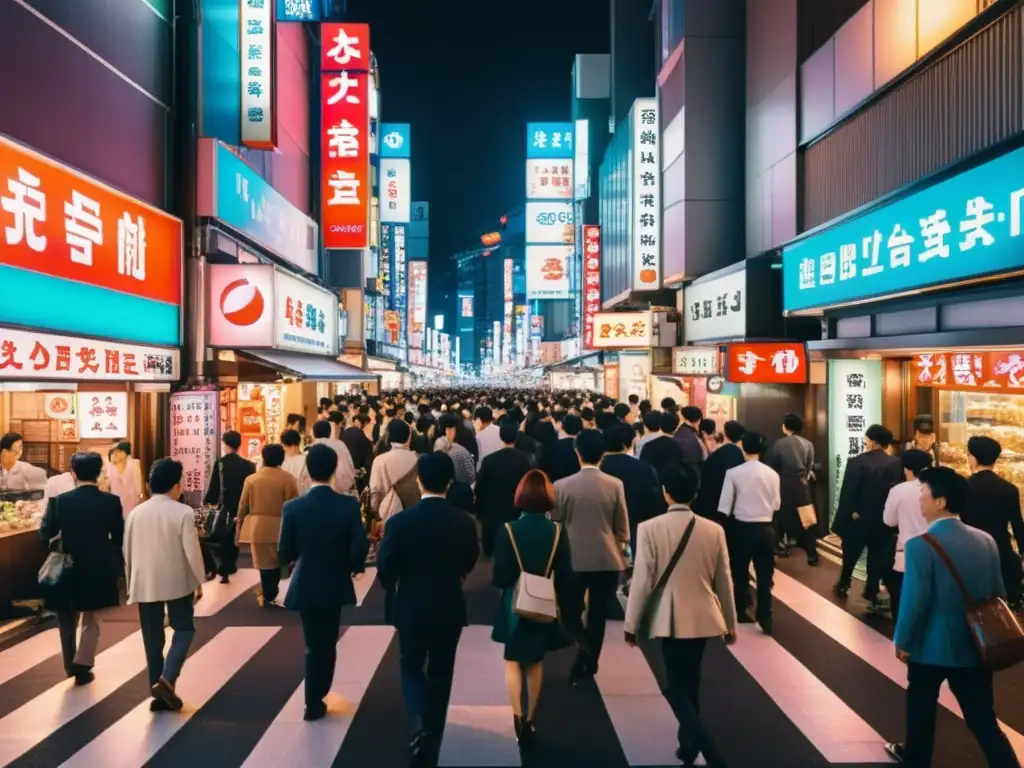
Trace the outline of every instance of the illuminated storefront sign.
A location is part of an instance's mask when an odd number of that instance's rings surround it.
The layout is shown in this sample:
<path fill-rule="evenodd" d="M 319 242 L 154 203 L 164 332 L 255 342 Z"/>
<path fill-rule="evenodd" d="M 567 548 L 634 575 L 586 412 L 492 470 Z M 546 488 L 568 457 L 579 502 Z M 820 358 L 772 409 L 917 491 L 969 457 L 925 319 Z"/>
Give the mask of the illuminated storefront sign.
<path fill-rule="evenodd" d="M 182 224 L 178 219 L 0 136 L 0 323 L 176 347 L 180 343 L 182 287 Z"/>
<path fill-rule="evenodd" d="M 460 296 L 461 310 L 461 317 L 466 318 L 473 318 L 473 296 Z"/>
<path fill-rule="evenodd" d="M 601 307 L 600 269 L 601 265 L 601 228 L 597 225 L 583 225 L 583 291 L 582 295 L 583 307 L 583 349 L 592 349 L 594 345 L 594 320 Z"/>
<path fill-rule="evenodd" d="M 272 149 L 277 145 L 276 86 L 276 38 L 275 15 L 273 0 L 239 0 L 240 12 L 241 120 L 241 143 L 249 148 Z"/>
<path fill-rule="evenodd" d="M 726 359 L 726 374 L 729 381 L 737 383 L 754 383 L 777 384 L 783 383 L 800 384 L 807 383 L 809 372 L 808 358 L 804 344 L 792 342 L 732 344 L 727 346 Z"/>
<path fill-rule="evenodd" d="M 951 283 L 1024 269 L 1024 243 L 1021 239 L 1024 161 L 1023 147 L 893 202 L 789 245 L 783 249 L 784 310 L 789 312 L 830 307 L 910 292 Z"/>
<path fill-rule="evenodd" d="M 848 460 L 862 452 L 864 447 L 864 436 L 868 427 L 882 422 L 882 362 L 878 360 L 832 360 L 828 362 L 829 436 L 829 457 L 830 519 L 834 516 Z"/>
<path fill-rule="evenodd" d="M 661 213 L 660 130 L 657 99 L 643 98 L 636 100 L 632 108 L 633 144 L 632 152 L 633 184 L 632 217 L 634 263 L 633 278 L 633 289 L 644 291 L 655 290 L 661 288 Z"/>
<path fill-rule="evenodd" d="M 391 226 L 383 225 L 381 229 L 380 259 L 378 267 L 377 286 L 378 293 L 384 297 L 388 306 L 392 306 L 392 298 L 391 277 L 393 256 L 392 247 L 392 230 Z"/>
<path fill-rule="evenodd" d="M 574 251 L 574 246 L 552 245 L 527 245 L 526 250 L 526 292 L 528 300 L 539 299 L 563 299 L 570 298 L 569 264 Z"/>
<path fill-rule="evenodd" d="M 527 158 L 551 158 L 560 159 L 573 157 L 573 123 L 542 123 L 532 122 L 527 124 Z"/>
<path fill-rule="evenodd" d="M 331 0 L 276 0 L 277 12 L 277 21 L 282 22 L 308 22 L 321 21 L 324 14 L 324 4 Z"/>
<path fill-rule="evenodd" d="M 400 318 L 405 318 L 407 306 L 407 276 L 406 225 L 394 225 L 393 230 L 393 240 L 395 264 L 395 278 L 393 282 L 395 295 L 395 308 Z M 399 338 L 400 355 L 404 358 L 408 347 L 407 328 L 403 324 L 400 329 Z"/>
<path fill-rule="evenodd" d="M 588 198 L 590 194 L 589 121 L 585 119 L 577 119 L 575 123 L 574 174 L 575 185 L 573 197 L 577 200 Z"/>
<path fill-rule="evenodd" d="M 407 123 L 383 123 L 380 130 L 379 154 L 381 158 L 403 158 L 407 159 L 411 157 L 411 126 Z"/>
<path fill-rule="evenodd" d="M 406 223 L 410 221 L 411 215 L 411 161 L 407 159 L 393 159 L 382 158 L 380 162 L 381 198 L 380 219 L 382 223 Z"/>
<path fill-rule="evenodd" d="M 593 348 L 629 348 L 650 347 L 653 342 L 653 321 L 651 312 L 634 312 L 632 313 L 597 313 L 594 317 L 594 330 Z"/>
<path fill-rule="evenodd" d="M 370 30 L 368 24 L 340 22 L 325 22 L 320 27 L 322 56 L 320 69 L 324 72 L 368 72 L 370 68 Z"/>
<path fill-rule="evenodd" d="M 555 199 L 571 200 L 573 196 L 573 185 L 572 158 L 561 160 L 527 159 L 526 164 L 527 188 L 527 199 L 532 200 Z"/>
<path fill-rule="evenodd" d="M 713 277 L 690 284 L 684 290 L 684 339 L 689 342 L 717 339 L 727 340 L 745 338 L 747 329 L 745 296 L 747 277 L 745 268 L 717 277 Z"/>
<path fill-rule="evenodd" d="M 983 352 L 928 352 L 915 354 L 911 361 L 917 386 L 960 391 L 1024 392 L 1024 349 Z"/>
<path fill-rule="evenodd" d="M 673 373 L 684 375 L 709 375 L 721 373 L 720 360 L 720 354 L 718 348 L 680 347 L 673 350 L 672 365 Z"/>
<path fill-rule="evenodd" d="M 575 233 L 573 204 L 569 202 L 530 202 L 526 203 L 526 242 L 532 244 L 555 244 L 566 245 L 575 243 Z"/>

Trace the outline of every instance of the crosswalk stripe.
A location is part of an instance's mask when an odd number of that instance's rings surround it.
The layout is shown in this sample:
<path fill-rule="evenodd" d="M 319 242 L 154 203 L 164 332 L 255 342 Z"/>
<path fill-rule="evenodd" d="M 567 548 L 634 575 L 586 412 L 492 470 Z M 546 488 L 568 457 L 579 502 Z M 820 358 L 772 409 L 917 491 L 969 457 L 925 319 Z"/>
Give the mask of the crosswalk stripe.
<path fill-rule="evenodd" d="M 657 680 L 641 650 L 625 643 L 623 622 L 608 622 L 596 683 L 624 754 L 630 765 L 678 765 L 676 757 L 678 724 Z"/>
<path fill-rule="evenodd" d="M 150 713 L 148 699 L 141 703 L 63 764 L 63 768 L 87 768 L 98 765 L 114 768 L 137 768 L 152 758 L 243 665 L 279 631 L 280 627 L 230 627 L 222 630 L 187 660 L 175 690 L 187 705 L 180 713 Z"/>
<path fill-rule="evenodd" d="M 244 763 L 242 768 L 260 768 L 270 765 L 291 764 L 316 768 L 327 768 L 332 765 L 343 743 L 368 687 L 394 635 L 394 629 L 389 626 L 357 626 L 346 629 L 337 646 L 338 657 L 329 698 L 329 716 L 323 720 L 307 724 L 303 720 L 305 686 L 301 683 Z"/>
<path fill-rule="evenodd" d="M 136 632 L 97 656 L 94 671 L 96 678 L 90 685 L 76 687 L 73 680 L 66 680 L 51 688 L 0 720 L 0 766 L 8 764 L 44 740 L 55 731 L 104 699 L 145 668 L 145 656 L 140 632 Z"/>
<path fill-rule="evenodd" d="M 863 660 L 902 688 L 907 689 L 907 667 L 895 657 L 892 641 L 840 607 L 789 576 L 776 569 L 773 595 L 797 614 L 820 629 L 840 645 Z M 1024 735 L 1000 721 L 1000 726 L 1008 738 L 1019 759 L 1024 760 Z M 942 685 L 938 703 L 962 719 L 962 712 L 947 683 Z"/>
<path fill-rule="evenodd" d="M 196 603 L 194 617 L 208 617 L 213 616 L 244 593 L 255 588 L 259 582 L 259 571 L 255 569 L 244 568 L 239 570 L 231 576 L 229 584 L 223 584 L 216 580 L 203 584 L 203 598 Z"/>
<path fill-rule="evenodd" d="M 462 768 L 473 766 L 480 768 L 517 767 L 522 765 L 513 725 L 513 711 L 504 681 L 503 645 L 490 640 L 491 626 L 470 626 L 463 629 L 456 656 L 455 669 L 438 765 L 447 768 Z"/>
<path fill-rule="evenodd" d="M 803 734 L 830 763 L 892 763 L 884 750 L 884 739 L 838 696 L 775 640 L 753 625 L 739 625 L 739 641 L 729 648 L 732 653 Z"/>
<path fill-rule="evenodd" d="M 0 653 L 0 685 L 5 683 L 60 652 L 59 632 L 55 629 L 49 629 L 22 641 L 5 650 Z"/>

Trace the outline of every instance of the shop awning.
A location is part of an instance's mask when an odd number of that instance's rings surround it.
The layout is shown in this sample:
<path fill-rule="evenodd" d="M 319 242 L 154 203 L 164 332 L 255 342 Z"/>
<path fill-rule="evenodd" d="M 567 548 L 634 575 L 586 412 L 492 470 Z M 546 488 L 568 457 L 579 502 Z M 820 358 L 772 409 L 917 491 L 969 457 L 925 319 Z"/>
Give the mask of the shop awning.
<path fill-rule="evenodd" d="M 241 354 L 257 362 L 275 369 L 284 374 L 313 381 L 338 381 L 342 382 L 379 381 L 379 374 L 365 371 L 332 358 L 328 357 L 274 350 L 241 350 Z"/>
<path fill-rule="evenodd" d="M 569 371 L 584 372 L 600 372 L 603 361 L 603 351 L 591 351 L 581 355 L 544 366 L 544 372 L 558 371 L 559 372 Z"/>

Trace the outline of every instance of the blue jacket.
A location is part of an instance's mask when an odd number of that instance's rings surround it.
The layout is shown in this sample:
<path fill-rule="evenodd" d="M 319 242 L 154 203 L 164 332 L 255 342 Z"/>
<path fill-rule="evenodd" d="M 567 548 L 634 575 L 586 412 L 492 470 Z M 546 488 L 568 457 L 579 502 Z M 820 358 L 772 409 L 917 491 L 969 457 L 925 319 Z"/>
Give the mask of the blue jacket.
<path fill-rule="evenodd" d="M 335 608 L 355 604 L 356 597 L 351 574 L 364 572 L 368 541 L 362 522 L 359 503 L 354 497 L 338 494 L 328 486 L 315 486 L 306 494 L 284 504 L 278 549 L 279 561 L 282 565 L 296 563 L 284 603 L 285 607 L 294 610 Z"/>
<path fill-rule="evenodd" d="M 973 643 L 965 618 L 966 606 L 960 590 L 945 563 L 923 537 L 915 537 L 906 543 L 905 554 L 906 568 L 894 641 L 896 646 L 910 654 L 910 660 L 915 663 L 952 667 L 971 667 L 979 665 L 981 661 Z M 933 522 L 928 531 L 938 540 L 956 566 L 974 603 L 996 596 L 1006 597 L 996 543 L 988 534 L 965 525 L 957 519 L 951 518 Z"/>

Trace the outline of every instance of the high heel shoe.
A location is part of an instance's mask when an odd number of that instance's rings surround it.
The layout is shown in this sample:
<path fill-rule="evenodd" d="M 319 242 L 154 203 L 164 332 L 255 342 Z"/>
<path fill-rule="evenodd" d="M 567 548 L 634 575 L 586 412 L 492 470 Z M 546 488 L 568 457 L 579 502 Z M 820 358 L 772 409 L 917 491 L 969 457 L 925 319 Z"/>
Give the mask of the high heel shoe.
<path fill-rule="evenodd" d="M 520 731 L 518 740 L 521 747 L 526 748 L 532 746 L 535 740 L 535 731 L 533 721 L 523 720 L 520 725 Z"/>
<path fill-rule="evenodd" d="M 514 728 L 515 736 L 518 743 L 521 737 L 522 730 L 523 724 L 521 717 L 514 715 Z"/>

